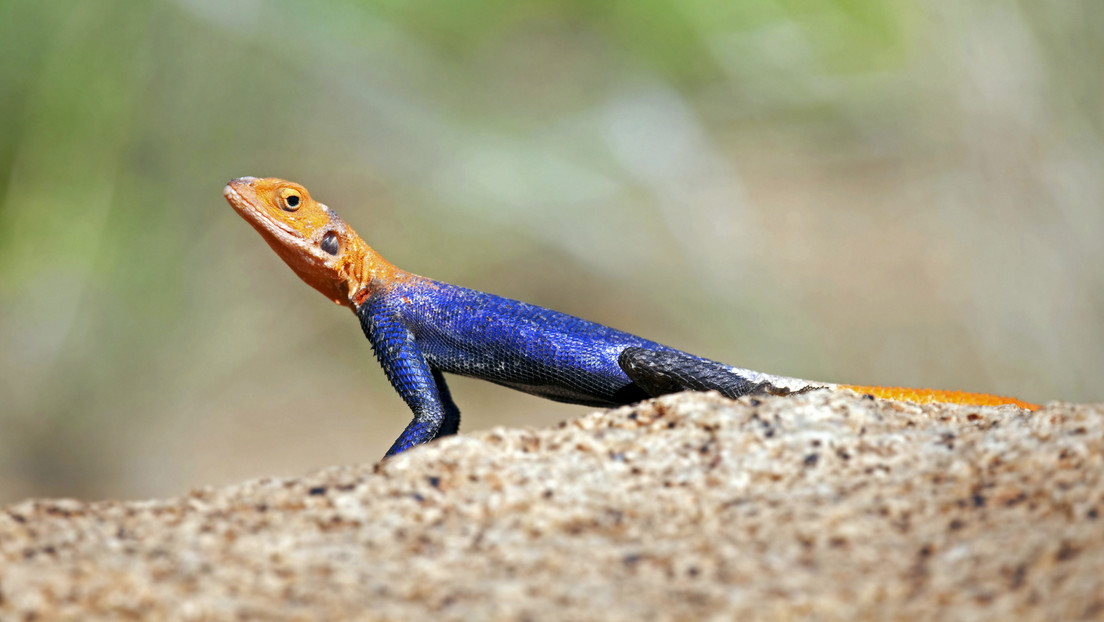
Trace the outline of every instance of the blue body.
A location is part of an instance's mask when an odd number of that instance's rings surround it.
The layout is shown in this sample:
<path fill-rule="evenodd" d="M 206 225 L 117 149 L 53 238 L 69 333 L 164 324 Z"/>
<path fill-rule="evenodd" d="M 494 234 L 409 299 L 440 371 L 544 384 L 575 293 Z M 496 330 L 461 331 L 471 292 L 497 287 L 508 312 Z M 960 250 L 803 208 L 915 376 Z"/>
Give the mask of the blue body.
<path fill-rule="evenodd" d="M 415 417 L 388 452 L 388 456 L 458 430 L 459 412 L 447 390 L 442 371 L 477 378 L 557 401 L 596 406 L 624 405 L 650 397 L 619 366 L 618 357 L 627 346 L 655 351 L 678 351 L 645 339 L 563 313 L 482 292 L 421 278 L 398 282 L 375 292 L 356 310 L 363 327 L 388 378 L 413 412 Z"/>

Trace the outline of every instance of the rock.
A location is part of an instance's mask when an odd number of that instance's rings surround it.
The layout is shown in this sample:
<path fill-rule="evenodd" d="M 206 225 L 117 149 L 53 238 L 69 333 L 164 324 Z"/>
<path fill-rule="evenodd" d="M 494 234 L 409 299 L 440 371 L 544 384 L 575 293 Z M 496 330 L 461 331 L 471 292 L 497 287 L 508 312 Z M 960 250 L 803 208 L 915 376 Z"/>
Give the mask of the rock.
<path fill-rule="evenodd" d="M 809 618 L 918 618 L 1067 619 L 1104 617 L 1104 405 L 1052 404 L 1033 414 L 1011 407 L 920 406 L 869 399 L 849 393 L 814 392 L 790 397 L 726 400 L 712 394 L 684 394 L 582 417 L 545 430 L 498 429 L 445 439 L 377 465 L 334 467 L 296 479 L 264 479 L 157 502 L 31 500 L 0 510 L 0 620 L 106 619 L 285 620 L 392 619 L 545 619 L 600 620 Z"/>

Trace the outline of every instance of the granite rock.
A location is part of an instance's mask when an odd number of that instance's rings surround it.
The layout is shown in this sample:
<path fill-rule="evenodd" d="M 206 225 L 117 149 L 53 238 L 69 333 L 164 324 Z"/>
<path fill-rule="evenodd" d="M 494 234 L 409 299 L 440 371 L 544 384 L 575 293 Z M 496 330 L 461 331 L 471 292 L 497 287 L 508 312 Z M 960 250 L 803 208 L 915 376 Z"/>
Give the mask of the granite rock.
<path fill-rule="evenodd" d="M 263 479 L 158 501 L 31 500 L 0 509 L 0 620 L 147 620 L 554 619 L 588 620 L 739 619 L 1104 619 L 1104 405 L 1051 404 L 1033 414 L 1013 407 L 924 406 L 876 400 L 848 393 L 813 392 L 790 397 L 726 400 L 713 394 L 683 394 L 581 417 L 551 429 L 496 429 L 448 438 L 378 464 L 334 467 L 294 479 Z"/>

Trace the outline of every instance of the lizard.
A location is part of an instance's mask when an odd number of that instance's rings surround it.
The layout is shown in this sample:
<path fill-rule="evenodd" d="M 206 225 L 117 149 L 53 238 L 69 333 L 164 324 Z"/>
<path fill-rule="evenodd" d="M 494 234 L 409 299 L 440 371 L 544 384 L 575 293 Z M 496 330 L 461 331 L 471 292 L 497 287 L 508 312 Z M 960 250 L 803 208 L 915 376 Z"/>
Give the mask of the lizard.
<path fill-rule="evenodd" d="M 565 313 L 416 275 L 394 266 L 372 248 L 328 206 L 315 200 L 302 185 L 276 178 L 239 177 L 226 184 L 223 196 L 300 278 L 336 304 L 347 306 L 355 313 L 389 381 L 413 413 L 413 418 L 387 452 L 386 457 L 458 431 L 461 416 L 445 382 L 444 373 L 473 377 L 557 401 L 590 406 L 619 406 L 682 390 L 717 391 L 730 398 L 753 394 L 785 395 L 813 390 L 849 390 L 876 397 L 921 403 L 942 402 L 975 405 L 1013 405 L 1034 411 L 1040 406 L 1013 398 L 966 392 L 825 383 L 768 374 L 726 365 Z"/>

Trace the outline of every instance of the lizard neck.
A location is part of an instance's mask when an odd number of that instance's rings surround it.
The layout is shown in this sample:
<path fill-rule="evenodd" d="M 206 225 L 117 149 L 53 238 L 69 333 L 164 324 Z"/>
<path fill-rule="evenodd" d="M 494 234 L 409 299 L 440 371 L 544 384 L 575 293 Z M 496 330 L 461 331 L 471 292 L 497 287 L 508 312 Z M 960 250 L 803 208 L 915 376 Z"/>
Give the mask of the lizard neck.
<path fill-rule="evenodd" d="M 393 265 L 357 236 L 352 236 L 350 247 L 345 253 L 339 271 L 347 288 L 347 305 L 355 312 L 369 298 L 377 292 L 385 290 L 400 282 L 407 281 L 418 277 Z"/>

